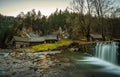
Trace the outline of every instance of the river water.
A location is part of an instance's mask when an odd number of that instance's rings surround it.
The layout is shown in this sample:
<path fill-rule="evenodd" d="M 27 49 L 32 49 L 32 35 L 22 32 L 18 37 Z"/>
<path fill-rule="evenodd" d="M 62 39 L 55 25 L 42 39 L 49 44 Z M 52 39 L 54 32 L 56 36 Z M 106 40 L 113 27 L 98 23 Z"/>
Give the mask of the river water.
<path fill-rule="evenodd" d="M 116 42 L 98 42 L 95 47 L 95 56 L 101 59 L 109 62 L 115 64 L 117 64 L 117 50 L 118 46 Z"/>
<path fill-rule="evenodd" d="M 86 74 L 88 73 L 90 75 L 86 77 L 120 77 L 120 66 L 113 64 L 108 62 L 95 57 L 83 57 L 83 59 L 81 60 L 77 60 L 77 62 L 80 66 L 81 68 L 82 66 L 82 71 L 83 69 Z"/>
<path fill-rule="evenodd" d="M 9 77 L 33 77 L 35 75 L 37 77 L 120 77 L 120 66 L 118 65 L 117 64 L 117 59 L 116 61 L 117 55 L 117 43 L 113 42 L 106 43 L 100 42 L 96 44 L 95 49 L 95 56 L 85 56 L 84 54 L 82 57 L 80 53 L 81 58 L 79 59 L 74 59 L 74 61 L 73 62 L 69 62 L 68 56 L 70 57 L 74 57 L 70 55 L 66 56 L 67 55 L 63 56 L 64 54 L 63 52 L 63 55 L 59 57 L 62 61 L 59 61 L 56 56 L 59 56 L 60 52 L 52 52 L 50 54 L 56 55 L 53 60 L 50 55 L 47 59 L 46 55 L 47 56 L 45 52 L 45 56 L 43 52 L 41 53 L 26 53 L 30 56 L 39 56 L 39 57 L 39 58 L 37 57 L 33 58 L 33 61 L 28 59 L 29 60 L 23 60 L 15 59 L 10 57 L 6 57 L 10 54 L 8 53 L 1 53 L 0 56 L 0 62 L 1 60 L 0 69 L 0 77 L 4 77 L 6 75 L 4 74 L 12 75 Z M 29 68 L 34 65 L 33 64 L 32 62 L 36 59 L 37 59 L 35 63 L 36 65 L 34 66 L 36 66 L 43 70 L 46 70 L 42 76 L 40 76 L 41 74 L 40 72 L 36 73 L 34 73 L 34 70 L 30 70 Z M 79 55 L 79 53 L 74 52 L 70 54 L 77 53 L 75 54 Z M 7 71 L 1 71 L 3 70 L 11 70 L 11 71 L 11 72 Z M 16 71 L 12 71 L 13 70 L 17 70 L 19 72 L 15 73 L 14 72 Z M 10 68 L 7 66 L 11 66 Z M 58 53 L 58 55 L 55 54 Z M 39 64 L 40 66 L 37 65 Z M 4 76 L 2 76 L 3 74 Z M 39 55 L 42 55 L 40 56 Z M 24 68 L 26 69 L 23 69 Z"/>
<path fill-rule="evenodd" d="M 89 72 L 87 73 L 92 73 L 91 76 L 87 76 L 90 77 L 120 77 L 120 66 L 118 64 L 117 57 L 118 53 L 117 48 L 118 50 L 118 43 L 114 42 L 98 42 L 95 47 L 95 57 L 83 57 L 83 59 L 81 60 L 77 60 L 77 63 L 81 66 L 84 66 L 82 67 L 83 69 L 84 70 Z"/>

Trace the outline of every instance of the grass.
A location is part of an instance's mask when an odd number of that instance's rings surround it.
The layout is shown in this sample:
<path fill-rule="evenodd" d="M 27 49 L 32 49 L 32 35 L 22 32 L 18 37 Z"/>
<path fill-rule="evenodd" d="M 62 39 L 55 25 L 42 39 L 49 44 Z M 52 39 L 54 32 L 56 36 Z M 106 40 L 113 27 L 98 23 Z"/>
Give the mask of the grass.
<path fill-rule="evenodd" d="M 66 46 L 72 43 L 72 40 L 66 39 L 62 40 L 61 40 L 56 43 L 53 43 L 41 44 L 29 47 L 28 49 L 30 49 L 34 51 L 34 52 L 39 51 L 45 51 L 49 49 L 51 50 L 61 46 Z"/>

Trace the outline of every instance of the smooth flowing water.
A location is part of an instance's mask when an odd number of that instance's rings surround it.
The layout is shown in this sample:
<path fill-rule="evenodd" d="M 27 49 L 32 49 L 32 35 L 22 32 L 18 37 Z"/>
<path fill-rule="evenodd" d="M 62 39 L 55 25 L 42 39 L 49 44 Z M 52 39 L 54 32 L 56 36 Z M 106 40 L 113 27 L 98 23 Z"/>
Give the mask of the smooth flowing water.
<path fill-rule="evenodd" d="M 116 65 L 111 63 L 95 57 L 85 57 L 81 60 L 78 60 L 78 63 L 81 67 L 83 72 L 84 71 L 85 71 L 87 76 L 85 77 L 120 77 L 120 67 Z"/>
<path fill-rule="evenodd" d="M 87 71 L 87 74 L 90 73 L 90 75 L 86 77 L 120 77 L 120 67 L 117 62 L 118 62 L 117 60 L 118 54 L 118 50 L 117 52 L 118 47 L 118 43 L 114 42 L 98 42 L 95 47 L 95 56 L 93 57 L 89 57 L 91 56 L 86 57 L 84 56 L 82 60 L 78 60 L 78 65 L 79 63 L 81 67 L 86 71 Z"/>
<path fill-rule="evenodd" d="M 117 49 L 118 47 L 116 42 L 100 42 L 96 44 L 95 49 L 95 57 L 96 57 L 109 62 L 115 64 L 117 64 Z"/>

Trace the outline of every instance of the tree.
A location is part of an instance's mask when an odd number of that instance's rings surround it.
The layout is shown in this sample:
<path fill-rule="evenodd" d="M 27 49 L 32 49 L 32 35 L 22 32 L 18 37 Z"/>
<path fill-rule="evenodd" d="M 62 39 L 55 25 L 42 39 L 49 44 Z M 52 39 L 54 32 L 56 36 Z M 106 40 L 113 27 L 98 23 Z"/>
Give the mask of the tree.
<path fill-rule="evenodd" d="M 114 9 L 111 11 L 111 14 L 108 20 L 109 24 L 109 28 L 108 29 L 110 30 L 108 30 L 111 41 L 113 38 L 120 38 L 119 36 L 120 36 L 119 34 L 120 30 L 119 31 L 120 27 L 120 22 L 119 24 L 120 20 L 120 8 L 118 7 Z"/>
<path fill-rule="evenodd" d="M 87 26 L 86 29 L 87 29 L 86 33 L 87 41 L 90 41 L 90 31 L 92 18 L 93 9 L 92 11 L 93 7 L 93 1 L 91 0 L 86 0 L 87 6 L 86 4 L 87 10 L 87 18 L 86 16 L 87 20 L 86 18 L 87 23 L 86 21 Z"/>
<path fill-rule="evenodd" d="M 15 18 L 10 16 L 4 16 L 0 14 L 0 47 L 5 48 L 7 43 L 6 42 L 6 38 L 7 40 L 9 35 L 11 37 L 13 35 L 14 31 L 14 29 L 13 25 L 15 24 Z M 13 32 L 12 33 L 12 31 L 13 31 Z"/>
<path fill-rule="evenodd" d="M 100 27 L 101 29 L 100 28 L 101 32 L 102 35 L 104 41 L 105 39 L 105 24 L 104 20 L 103 22 L 104 18 L 107 18 L 105 17 L 109 15 L 112 8 L 113 8 L 112 4 L 113 6 L 113 1 L 109 0 L 93 0 L 93 4 L 95 9 L 95 15 L 97 15 L 98 21 L 98 25 L 102 27 Z"/>
<path fill-rule="evenodd" d="M 74 12 L 78 13 L 78 16 L 76 17 L 79 17 L 79 21 L 77 21 L 81 23 L 77 25 L 81 27 L 79 28 L 81 28 L 83 32 L 82 32 L 86 37 L 88 42 L 89 40 L 90 42 L 90 30 L 91 22 L 92 14 L 93 10 L 92 12 L 93 7 L 92 3 L 94 2 L 91 0 L 73 0 L 72 5 L 72 10 L 74 10 Z M 87 18 L 86 19 L 86 17 L 87 17 Z"/>
<path fill-rule="evenodd" d="M 58 30 L 59 27 L 63 28 L 61 29 L 65 28 L 66 22 L 66 17 L 67 17 L 65 12 L 63 12 L 60 10 L 56 9 L 56 11 L 48 17 L 48 19 L 49 27 L 50 27 L 52 32 L 56 30 Z"/>

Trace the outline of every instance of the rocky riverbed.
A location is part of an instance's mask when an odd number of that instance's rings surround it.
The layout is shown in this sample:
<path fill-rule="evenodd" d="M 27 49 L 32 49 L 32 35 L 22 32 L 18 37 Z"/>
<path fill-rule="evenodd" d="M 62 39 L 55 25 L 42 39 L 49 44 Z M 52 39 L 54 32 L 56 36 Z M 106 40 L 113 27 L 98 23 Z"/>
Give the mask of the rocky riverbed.
<path fill-rule="evenodd" d="M 72 63 L 72 62 L 68 57 L 62 56 L 64 55 L 59 53 L 55 54 L 54 53 L 50 54 L 44 54 L 34 55 L 30 54 L 32 55 L 27 55 L 27 53 L 19 53 L 14 52 L 10 53 L 1 53 L 0 60 L 0 77 L 63 77 L 63 74 L 64 76 L 66 72 L 70 72 L 68 70 L 68 68 L 72 66 L 74 67 L 74 63 Z M 34 52 L 33 54 L 35 54 Z M 72 68 L 71 70 L 73 70 Z"/>
<path fill-rule="evenodd" d="M 82 53 L 78 52 L 62 51 L 64 52 L 57 52 L 50 54 L 46 54 L 46 51 L 45 54 L 38 53 L 18 53 L 20 52 L 2 53 L 0 51 L 0 77 L 120 77 L 119 73 L 120 71 L 116 66 L 112 68 L 108 67 L 112 65 L 108 64 L 104 63 L 106 62 L 101 62 L 101 60 L 99 60 L 86 53 L 86 54 L 83 55 Z M 83 56 L 89 56 L 88 58 L 84 60 Z"/>

